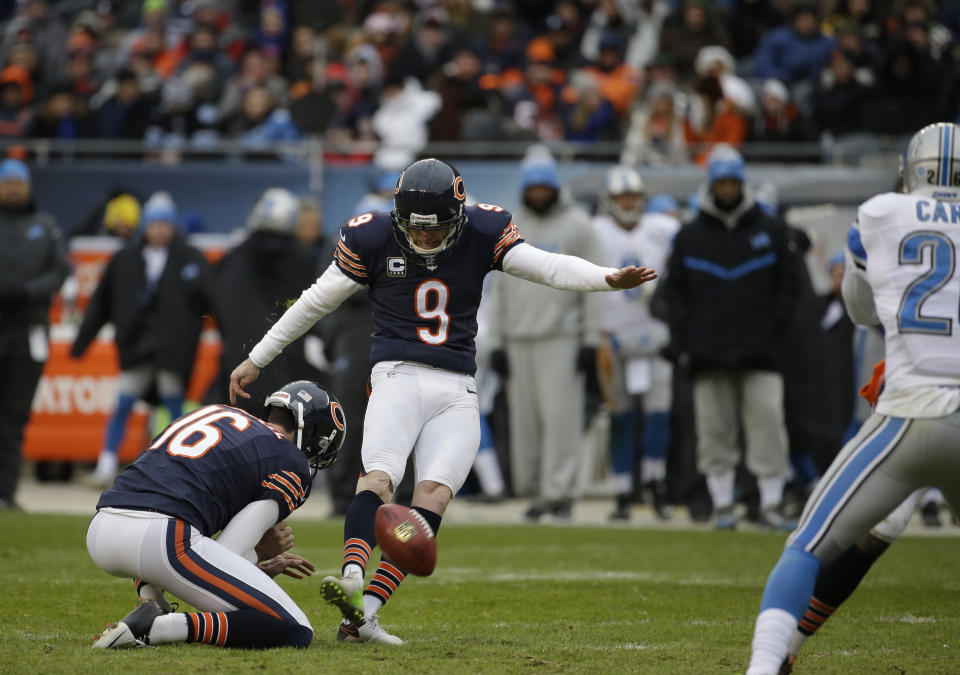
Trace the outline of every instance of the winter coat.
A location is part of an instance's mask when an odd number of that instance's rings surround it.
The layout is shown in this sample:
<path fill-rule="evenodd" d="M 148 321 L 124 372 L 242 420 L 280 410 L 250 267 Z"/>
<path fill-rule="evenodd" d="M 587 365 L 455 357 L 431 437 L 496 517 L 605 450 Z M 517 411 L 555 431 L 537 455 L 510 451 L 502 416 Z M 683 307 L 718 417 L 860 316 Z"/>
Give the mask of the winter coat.
<path fill-rule="evenodd" d="M 212 314 L 211 270 L 202 252 L 188 244 L 182 236 L 177 235 L 171 244 L 167 261 L 154 292 L 148 292 L 143 251 L 146 242 L 139 235 L 112 257 L 92 297 L 71 350 L 71 355 L 79 359 L 106 323 L 113 323 L 116 329 L 115 340 L 122 371 L 147 363 L 177 373 L 186 383 L 191 375 L 204 315 Z"/>
<path fill-rule="evenodd" d="M 69 269 L 60 233 L 55 220 L 51 215 L 34 210 L 32 207 L 22 212 L 0 211 L 0 234 L 4 243 L 0 248 L 0 290 L 12 297 L 0 299 L 0 325 L 7 327 L 12 325 L 27 326 L 47 323 L 51 299 L 68 275 Z M 18 293 L 10 292 L 14 287 Z"/>
<path fill-rule="evenodd" d="M 828 64 L 831 52 L 835 43 L 833 39 L 819 33 L 809 38 L 804 38 L 797 34 L 791 26 L 787 25 L 770 31 L 763 38 L 757 48 L 755 55 L 754 76 L 761 79 L 774 78 L 788 84 L 804 79 L 816 81 L 822 69 Z"/>
<path fill-rule="evenodd" d="M 699 213 L 677 234 L 663 285 L 663 300 L 671 330 L 672 352 L 688 355 L 693 373 L 711 370 L 779 370 L 779 342 L 796 308 L 798 297 L 797 261 L 785 224 L 765 213 L 748 192 L 739 206 L 727 213 L 717 209 L 708 191 L 701 192 Z"/>

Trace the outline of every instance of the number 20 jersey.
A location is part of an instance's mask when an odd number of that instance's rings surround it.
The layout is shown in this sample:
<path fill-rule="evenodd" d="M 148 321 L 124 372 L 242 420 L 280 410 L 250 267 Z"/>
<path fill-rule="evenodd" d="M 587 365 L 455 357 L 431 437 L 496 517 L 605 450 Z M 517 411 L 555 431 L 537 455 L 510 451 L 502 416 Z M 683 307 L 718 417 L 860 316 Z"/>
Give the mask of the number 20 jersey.
<path fill-rule="evenodd" d="M 474 339 L 477 331 L 477 315 L 484 277 L 489 271 L 502 269 L 503 255 L 523 241 L 509 213 L 499 207 L 484 204 L 465 207 L 466 219 L 460 238 L 432 270 L 406 257 L 395 238 L 391 214 L 387 212 L 373 212 L 359 216 L 342 226 L 333 261 L 346 276 L 368 287 L 373 307 L 374 329 L 370 361 L 409 361 L 447 370 L 473 375 L 476 371 Z"/>
<path fill-rule="evenodd" d="M 312 484 L 307 458 L 291 441 L 280 435 L 260 420 L 238 409 L 225 406 L 213 405 L 201 408 L 172 422 L 137 459 L 118 476 L 112 487 L 101 495 L 97 508 L 111 507 L 155 511 L 181 519 L 196 527 L 204 536 L 210 536 L 222 529 L 239 511 L 254 501 L 273 499 L 279 505 L 279 519 L 284 519 L 307 499 Z"/>
<path fill-rule="evenodd" d="M 935 417 L 953 413 L 960 405 L 960 269 L 956 254 L 960 247 L 960 203 L 945 202 L 917 195 L 885 193 L 868 200 L 858 209 L 858 221 L 848 237 L 848 247 L 857 267 L 864 271 L 874 294 L 874 302 L 885 333 L 885 387 L 876 407 L 878 412 L 894 416 Z"/>

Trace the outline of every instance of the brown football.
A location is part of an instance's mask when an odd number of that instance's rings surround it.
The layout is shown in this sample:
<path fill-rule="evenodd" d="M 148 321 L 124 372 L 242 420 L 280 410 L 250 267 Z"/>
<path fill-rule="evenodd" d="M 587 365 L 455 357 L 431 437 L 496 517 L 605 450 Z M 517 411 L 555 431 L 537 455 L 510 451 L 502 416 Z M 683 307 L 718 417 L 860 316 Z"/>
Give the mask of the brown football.
<path fill-rule="evenodd" d="M 403 572 L 419 576 L 429 576 L 434 570 L 437 557 L 436 540 L 432 529 L 420 513 L 413 509 L 399 504 L 385 504 L 378 508 L 375 519 L 375 532 L 378 544 L 385 555 Z"/>

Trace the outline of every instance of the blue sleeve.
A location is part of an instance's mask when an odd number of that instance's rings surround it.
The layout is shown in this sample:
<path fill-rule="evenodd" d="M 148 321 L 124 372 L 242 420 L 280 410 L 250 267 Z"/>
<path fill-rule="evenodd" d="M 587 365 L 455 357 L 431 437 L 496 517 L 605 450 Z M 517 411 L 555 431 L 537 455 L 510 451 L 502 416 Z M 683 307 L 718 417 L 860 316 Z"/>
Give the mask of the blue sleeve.
<path fill-rule="evenodd" d="M 849 230 L 847 238 L 847 246 L 857 267 L 862 270 L 866 270 L 867 253 L 862 243 L 860 233 L 856 223 Z"/>
<path fill-rule="evenodd" d="M 754 73 L 757 78 L 775 78 L 786 82 L 790 79 L 789 74 L 779 63 L 779 57 L 782 32 L 776 29 L 766 35 L 761 41 L 756 50 L 754 58 Z"/>

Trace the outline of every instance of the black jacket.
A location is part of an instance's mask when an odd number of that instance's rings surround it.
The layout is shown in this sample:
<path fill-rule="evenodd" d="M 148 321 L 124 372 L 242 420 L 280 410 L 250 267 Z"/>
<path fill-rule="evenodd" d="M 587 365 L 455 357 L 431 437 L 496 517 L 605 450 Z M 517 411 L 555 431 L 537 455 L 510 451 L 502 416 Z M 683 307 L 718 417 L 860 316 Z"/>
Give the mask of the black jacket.
<path fill-rule="evenodd" d="M 798 294 L 797 259 L 784 224 L 764 213 L 748 193 L 739 206 L 727 215 L 716 209 L 709 193 L 702 193 L 700 211 L 677 235 L 669 262 L 663 296 L 674 351 L 688 355 L 692 372 L 711 370 L 778 370 L 778 342 L 796 307 Z M 732 229 L 723 220 L 734 223 Z"/>
<path fill-rule="evenodd" d="M 0 247 L 0 327 L 46 324 L 51 300 L 69 273 L 69 265 L 67 261 L 60 232 L 53 217 L 48 214 L 30 208 L 22 212 L 0 211 L 0 239 L 3 243 Z"/>
<path fill-rule="evenodd" d="M 169 255 L 155 292 L 151 295 L 146 292 L 146 275 L 143 255 L 144 241 L 139 235 L 112 257 L 87 309 L 71 351 L 72 356 L 80 357 L 106 323 L 113 323 L 116 329 L 115 340 L 122 370 L 148 363 L 177 373 L 187 382 L 192 371 L 204 315 L 212 314 L 211 270 L 202 252 L 188 244 L 182 236 L 177 235 L 170 246 Z"/>
<path fill-rule="evenodd" d="M 230 372 L 247 357 L 250 350 L 301 294 L 318 277 L 318 258 L 315 251 L 298 243 L 293 237 L 265 232 L 256 232 L 227 253 L 215 269 L 214 290 L 218 312 L 218 322 L 223 342 L 219 374 L 206 395 L 206 401 L 219 402 L 226 400 Z M 317 380 L 319 374 L 307 361 L 304 347 L 305 338 L 301 337 L 286 347 L 247 389 L 252 399 L 238 399 L 239 406 L 257 415 L 261 414 L 265 397 L 291 381 L 301 379 Z"/>

